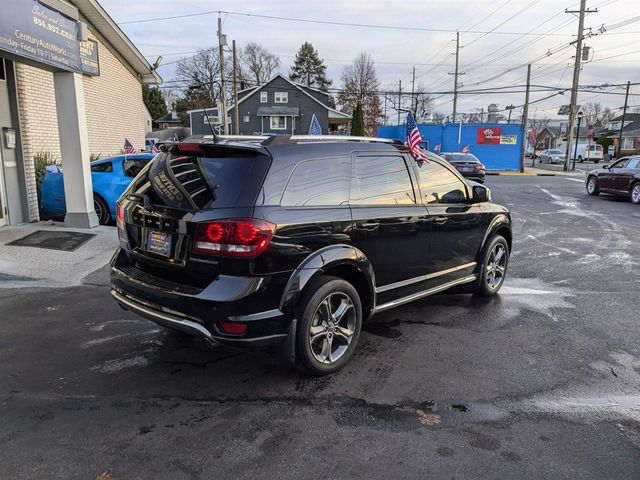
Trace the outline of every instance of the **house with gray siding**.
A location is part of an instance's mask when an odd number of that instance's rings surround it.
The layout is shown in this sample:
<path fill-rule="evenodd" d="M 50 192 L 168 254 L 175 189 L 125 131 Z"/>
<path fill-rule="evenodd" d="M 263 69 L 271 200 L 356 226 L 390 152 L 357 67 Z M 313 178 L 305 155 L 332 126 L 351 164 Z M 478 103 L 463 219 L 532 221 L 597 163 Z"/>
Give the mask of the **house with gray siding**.
<path fill-rule="evenodd" d="M 229 109 L 230 131 L 233 135 L 274 134 L 307 134 L 314 114 L 317 118 L 324 134 L 336 133 L 340 130 L 347 128 L 351 116 L 330 107 L 328 93 L 292 81 L 282 75 L 278 74 L 262 85 L 242 90 L 238 93 L 239 125 L 239 132 L 235 132 L 234 105 Z"/>

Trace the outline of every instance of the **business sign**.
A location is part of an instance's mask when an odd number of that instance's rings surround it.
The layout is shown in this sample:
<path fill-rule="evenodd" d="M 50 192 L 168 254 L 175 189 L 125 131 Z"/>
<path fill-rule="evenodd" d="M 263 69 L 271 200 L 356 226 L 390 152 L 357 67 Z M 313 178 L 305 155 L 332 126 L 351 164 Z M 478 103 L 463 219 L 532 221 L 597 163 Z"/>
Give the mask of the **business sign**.
<path fill-rule="evenodd" d="M 477 144 L 490 144 L 494 145 L 496 144 L 500 144 L 501 128 L 483 128 L 477 128 Z"/>
<path fill-rule="evenodd" d="M 100 72 L 98 50 L 98 42 L 91 40 L 84 42 L 79 42 L 80 50 L 80 56 L 82 73 L 91 76 L 99 76 Z"/>
<path fill-rule="evenodd" d="M 80 47 L 78 40 L 78 25 L 76 21 L 34 0 L 0 0 L 0 49 L 13 54 L 52 66 L 67 71 L 81 73 Z"/>
<path fill-rule="evenodd" d="M 500 138 L 500 142 L 498 142 L 502 145 L 516 145 L 517 143 L 517 135 L 501 135 Z"/>

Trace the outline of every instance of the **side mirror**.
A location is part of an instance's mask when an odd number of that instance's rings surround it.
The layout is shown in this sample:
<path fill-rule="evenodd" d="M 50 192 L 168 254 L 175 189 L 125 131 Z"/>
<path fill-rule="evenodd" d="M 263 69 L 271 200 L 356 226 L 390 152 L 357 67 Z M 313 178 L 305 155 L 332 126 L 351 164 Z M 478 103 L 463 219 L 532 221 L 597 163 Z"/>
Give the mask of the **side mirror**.
<path fill-rule="evenodd" d="M 473 193 L 473 199 L 474 203 L 482 203 L 491 201 L 491 193 L 489 188 L 482 185 L 475 185 L 472 187 Z"/>

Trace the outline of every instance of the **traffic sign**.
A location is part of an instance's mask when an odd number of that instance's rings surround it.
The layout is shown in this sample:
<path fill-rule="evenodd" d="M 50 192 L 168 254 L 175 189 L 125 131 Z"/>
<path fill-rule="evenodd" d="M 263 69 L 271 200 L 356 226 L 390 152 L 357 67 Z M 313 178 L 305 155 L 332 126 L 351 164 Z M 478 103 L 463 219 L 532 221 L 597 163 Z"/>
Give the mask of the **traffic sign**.
<path fill-rule="evenodd" d="M 589 125 L 587 129 L 587 139 L 591 140 L 593 137 L 594 131 L 594 127 L 593 125 Z"/>

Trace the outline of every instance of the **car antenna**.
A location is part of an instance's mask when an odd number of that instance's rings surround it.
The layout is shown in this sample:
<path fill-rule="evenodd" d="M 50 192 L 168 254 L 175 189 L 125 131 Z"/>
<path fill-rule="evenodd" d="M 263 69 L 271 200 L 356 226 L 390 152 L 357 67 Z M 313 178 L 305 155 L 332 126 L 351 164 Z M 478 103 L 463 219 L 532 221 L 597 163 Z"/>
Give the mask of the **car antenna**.
<path fill-rule="evenodd" d="M 207 113 L 207 109 L 206 106 L 203 110 L 203 113 L 206 119 L 213 137 L 213 139 L 214 143 L 218 141 L 218 137 L 214 130 L 209 117 Z"/>

